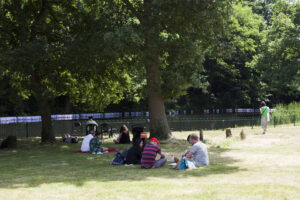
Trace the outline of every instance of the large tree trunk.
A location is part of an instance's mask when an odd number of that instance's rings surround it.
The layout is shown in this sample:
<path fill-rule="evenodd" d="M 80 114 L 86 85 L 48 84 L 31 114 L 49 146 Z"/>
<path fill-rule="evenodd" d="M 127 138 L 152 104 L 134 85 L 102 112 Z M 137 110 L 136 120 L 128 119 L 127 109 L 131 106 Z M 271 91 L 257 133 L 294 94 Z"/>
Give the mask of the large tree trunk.
<path fill-rule="evenodd" d="M 147 78 L 147 83 L 148 101 L 150 120 L 150 137 L 156 137 L 161 139 L 165 139 L 169 138 L 170 134 L 170 131 L 166 116 L 164 102 L 162 95 L 161 85 L 161 81 L 159 67 L 158 56 L 154 54 L 152 50 L 147 52 L 153 55 L 148 56 L 152 58 L 152 59 L 147 60 L 146 66 Z"/>
<path fill-rule="evenodd" d="M 163 96 L 162 95 L 160 68 L 159 54 L 155 49 L 160 48 L 155 45 L 153 38 L 157 37 L 160 31 L 153 29 L 152 23 L 153 25 L 153 0 L 144 0 L 144 16 L 140 19 L 145 29 L 145 46 L 144 51 L 147 80 L 148 105 L 149 109 L 150 121 L 150 137 L 156 137 L 162 139 L 168 139 L 170 136 L 170 131 L 166 116 Z"/>
<path fill-rule="evenodd" d="M 34 95 L 38 103 L 39 109 L 41 115 L 42 125 L 41 139 L 42 143 L 52 143 L 56 141 L 54 132 L 53 131 L 51 117 L 50 104 L 48 99 L 42 95 L 43 93 L 42 89 L 41 88 L 41 82 L 40 78 L 37 73 L 38 72 L 34 72 L 34 73 L 32 76 L 33 85 L 34 91 Z"/>
<path fill-rule="evenodd" d="M 41 98 L 40 100 L 39 98 L 39 108 L 41 116 L 42 122 L 42 128 L 41 139 L 42 143 L 52 143 L 56 141 L 54 132 L 53 131 L 51 118 L 50 105 L 47 99 L 45 99 Z"/>
<path fill-rule="evenodd" d="M 65 95 L 64 98 L 64 112 L 69 114 L 70 112 L 71 114 L 71 107 L 70 96 L 69 95 Z"/>

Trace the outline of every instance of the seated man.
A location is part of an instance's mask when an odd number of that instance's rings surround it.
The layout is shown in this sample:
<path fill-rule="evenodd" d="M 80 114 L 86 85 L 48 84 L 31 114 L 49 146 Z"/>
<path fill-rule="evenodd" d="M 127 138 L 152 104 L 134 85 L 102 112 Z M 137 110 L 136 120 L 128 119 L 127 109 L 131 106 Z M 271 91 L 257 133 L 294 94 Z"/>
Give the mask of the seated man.
<path fill-rule="evenodd" d="M 150 139 L 150 144 L 147 144 L 144 148 L 142 155 L 141 164 L 141 168 L 149 169 L 152 168 L 158 168 L 164 165 L 167 161 L 163 152 L 162 152 L 160 147 L 158 146 L 159 142 L 155 137 L 154 137 Z M 158 153 L 162 157 L 158 160 L 155 160 Z"/>
<path fill-rule="evenodd" d="M 94 130 L 90 130 L 89 134 L 85 136 L 82 142 L 81 149 L 82 152 L 86 152 L 90 151 L 90 145 L 89 147 L 90 141 L 94 136 L 95 135 L 95 131 Z"/>
<path fill-rule="evenodd" d="M 199 138 L 197 134 L 191 134 L 189 137 L 189 141 L 188 141 L 192 146 L 190 150 L 186 155 L 186 159 L 187 158 L 193 161 L 194 165 L 197 167 L 201 166 L 205 166 L 209 164 L 209 161 L 207 149 L 206 145 L 200 141 L 199 142 Z"/>
<path fill-rule="evenodd" d="M 91 139 L 89 144 L 90 148 L 90 152 L 93 154 L 102 154 L 102 153 L 107 151 L 108 149 L 104 147 L 102 147 L 102 142 L 100 141 L 102 138 L 102 136 L 100 132 L 97 132 L 93 138 Z"/>

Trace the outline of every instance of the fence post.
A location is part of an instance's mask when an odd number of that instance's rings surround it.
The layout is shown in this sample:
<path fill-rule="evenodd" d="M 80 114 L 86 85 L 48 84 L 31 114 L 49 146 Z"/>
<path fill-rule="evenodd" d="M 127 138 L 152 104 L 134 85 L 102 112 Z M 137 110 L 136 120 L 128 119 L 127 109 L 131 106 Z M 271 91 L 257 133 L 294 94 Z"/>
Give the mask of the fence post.
<path fill-rule="evenodd" d="M 274 118 L 273 124 L 274 122 L 274 129 L 276 125 L 276 116 L 274 116 L 274 117 L 273 120 Z"/>
<path fill-rule="evenodd" d="M 199 133 L 200 141 L 203 142 L 204 142 L 203 129 L 200 129 Z"/>
<path fill-rule="evenodd" d="M 224 131 L 224 118 L 222 121 L 222 128 Z"/>
<path fill-rule="evenodd" d="M 251 116 L 252 129 L 254 128 L 254 111 L 255 109 L 253 107 L 252 118 Z"/>
<path fill-rule="evenodd" d="M 28 122 L 27 121 L 25 125 L 26 127 L 26 138 L 30 137 L 29 136 L 28 126 Z"/>
<path fill-rule="evenodd" d="M 294 126 L 296 126 L 296 115 L 294 115 Z"/>

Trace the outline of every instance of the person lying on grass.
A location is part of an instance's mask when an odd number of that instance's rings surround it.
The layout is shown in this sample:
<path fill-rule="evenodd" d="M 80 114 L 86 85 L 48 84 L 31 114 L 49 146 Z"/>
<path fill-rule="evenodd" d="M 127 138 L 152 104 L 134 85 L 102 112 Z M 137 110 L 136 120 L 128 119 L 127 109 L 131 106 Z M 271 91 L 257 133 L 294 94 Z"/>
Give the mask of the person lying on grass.
<path fill-rule="evenodd" d="M 185 155 L 186 157 L 187 158 L 193 161 L 194 165 L 197 167 L 201 166 L 205 166 L 209 164 L 209 161 L 207 149 L 206 145 L 200 141 L 199 142 L 199 138 L 197 134 L 192 134 L 188 137 L 188 141 L 192 146 L 189 152 Z"/>
<path fill-rule="evenodd" d="M 62 137 L 62 141 L 65 143 L 78 143 L 78 137 L 76 136 L 72 136 L 68 133 L 64 134 Z"/>
<path fill-rule="evenodd" d="M 89 144 L 90 148 L 90 152 L 93 154 L 101 154 L 108 151 L 108 148 L 102 147 L 102 142 L 99 140 L 102 140 L 102 134 L 99 132 L 98 131 L 92 139 L 91 139 Z"/>
<path fill-rule="evenodd" d="M 147 144 L 144 148 L 142 155 L 141 164 L 141 168 L 149 169 L 152 168 L 158 168 L 164 165 L 167 161 L 163 152 L 162 152 L 160 147 L 158 146 L 159 142 L 155 137 L 154 137 L 150 139 L 150 144 Z M 156 160 L 157 153 L 158 154 L 160 154 L 161 158 L 158 160 Z"/>

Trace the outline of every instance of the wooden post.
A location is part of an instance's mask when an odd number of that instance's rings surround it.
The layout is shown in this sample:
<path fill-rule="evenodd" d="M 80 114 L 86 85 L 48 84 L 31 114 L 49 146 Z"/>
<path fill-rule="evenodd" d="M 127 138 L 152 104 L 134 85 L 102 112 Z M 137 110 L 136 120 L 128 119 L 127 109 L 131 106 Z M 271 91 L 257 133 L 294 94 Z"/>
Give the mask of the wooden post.
<path fill-rule="evenodd" d="M 232 137 L 231 129 L 229 128 L 227 128 L 226 131 L 226 138 L 231 137 Z"/>
<path fill-rule="evenodd" d="M 241 132 L 240 131 L 240 136 L 241 140 L 245 140 L 246 138 L 246 136 L 243 130 L 243 128 Z"/>
<path fill-rule="evenodd" d="M 200 141 L 204 143 L 203 130 L 204 129 L 200 129 L 199 134 Z"/>

